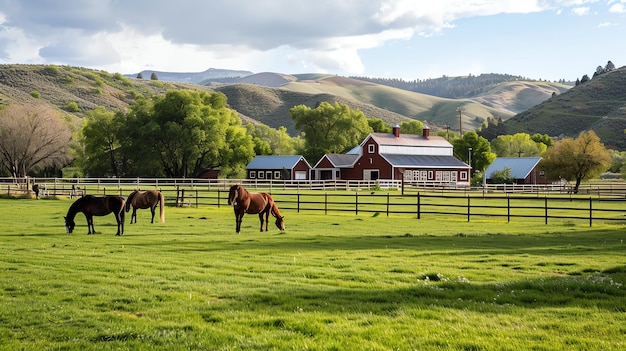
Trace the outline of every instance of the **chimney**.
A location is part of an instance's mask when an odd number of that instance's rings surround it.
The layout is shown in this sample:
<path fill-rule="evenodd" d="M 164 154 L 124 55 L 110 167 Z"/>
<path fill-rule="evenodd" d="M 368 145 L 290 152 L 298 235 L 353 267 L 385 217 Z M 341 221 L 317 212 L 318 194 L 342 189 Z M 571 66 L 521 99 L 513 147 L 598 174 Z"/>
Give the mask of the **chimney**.
<path fill-rule="evenodd" d="M 427 139 L 429 138 L 430 130 L 431 129 L 427 126 L 424 126 L 423 129 L 423 137 Z"/>
<path fill-rule="evenodd" d="M 392 130 L 393 134 L 396 138 L 400 136 L 400 126 L 397 124 L 395 124 L 392 128 Z"/>

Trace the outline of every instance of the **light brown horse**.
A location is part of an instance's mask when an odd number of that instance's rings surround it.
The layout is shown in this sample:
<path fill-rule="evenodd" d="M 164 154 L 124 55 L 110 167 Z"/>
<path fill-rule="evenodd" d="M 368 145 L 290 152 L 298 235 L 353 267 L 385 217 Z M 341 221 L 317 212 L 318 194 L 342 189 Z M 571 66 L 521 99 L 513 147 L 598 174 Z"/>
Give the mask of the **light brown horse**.
<path fill-rule="evenodd" d="M 68 210 L 67 214 L 64 218 L 66 227 L 66 233 L 72 233 L 75 226 L 75 222 L 74 220 L 77 213 L 82 212 L 86 217 L 88 228 L 88 234 L 96 234 L 93 222 L 93 216 L 104 216 L 113 213 L 116 219 L 118 228 L 116 236 L 123 235 L 124 231 L 124 213 L 125 199 L 120 196 L 107 196 L 99 197 L 91 195 L 87 195 L 80 198 L 73 203 Z"/>
<path fill-rule="evenodd" d="M 129 212 L 132 205 L 133 209 L 130 221 L 131 224 L 137 222 L 136 215 L 137 209 L 150 209 L 152 217 L 151 223 L 154 223 L 155 209 L 157 205 L 159 205 L 160 213 L 160 222 L 164 223 L 165 219 L 164 212 L 164 196 L 160 191 L 154 190 L 149 190 L 145 191 L 135 190 L 128 197 L 126 203 L 126 212 Z"/>
<path fill-rule="evenodd" d="M 228 205 L 233 205 L 236 221 L 236 232 L 239 233 L 240 231 L 242 219 L 245 213 L 252 214 L 258 214 L 260 221 L 260 231 L 263 232 L 263 225 L 265 221 L 265 231 L 268 231 L 269 216 L 270 212 L 276 219 L 275 223 L 277 227 L 281 232 L 285 230 L 284 216 L 282 216 L 276 204 L 271 196 L 267 193 L 250 193 L 242 185 L 232 185 L 229 191 Z"/>

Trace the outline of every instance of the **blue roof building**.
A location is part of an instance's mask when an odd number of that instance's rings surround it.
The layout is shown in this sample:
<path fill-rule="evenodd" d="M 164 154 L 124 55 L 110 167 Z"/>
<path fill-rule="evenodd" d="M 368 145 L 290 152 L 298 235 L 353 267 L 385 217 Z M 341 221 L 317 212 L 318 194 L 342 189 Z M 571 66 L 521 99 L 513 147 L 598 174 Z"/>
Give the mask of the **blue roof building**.
<path fill-rule="evenodd" d="M 247 166 L 247 179 L 253 179 L 276 180 L 306 180 L 310 179 L 310 173 L 311 167 L 304 157 L 299 155 L 258 155 Z"/>
<path fill-rule="evenodd" d="M 548 183 L 545 171 L 537 168 L 542 158 L 540 157 L 499 157 L 494 160 L 485 171 L 485 177 L 486 183 L 493 183 L 492 179 L 495 171 L 503 171 L 508 168 L 511 176 L 514 180 L 515 184 L 544 184 Z"/>

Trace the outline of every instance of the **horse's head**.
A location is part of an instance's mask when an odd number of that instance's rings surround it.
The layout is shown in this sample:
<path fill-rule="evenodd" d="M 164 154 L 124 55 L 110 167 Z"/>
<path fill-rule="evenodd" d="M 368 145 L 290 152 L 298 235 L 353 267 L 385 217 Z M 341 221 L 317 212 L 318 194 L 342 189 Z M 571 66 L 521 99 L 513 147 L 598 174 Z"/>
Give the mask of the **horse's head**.
<path fill-rule="evenodd" d="M 66 217 L 64 217 L 65 221 L 66 233 L 68 234 L 72 233 L 75 226 L 75 224 L 74 220 L 70 219 L 69 219 Z"/>
<path fill-rule="evenodd" d="M 284 216 L 279 216 L 281 217 L 277 217 L 275 223 L 277 227 L 281 232 L 285 231 L 285 225 Z"/>
<path fill-rule="evenodd" d="M 237 205 L 237 201 L 236 201 L 239 196 L 239 185 L 232 185 L 229 191 L 228 204 L 229 205 Z"/>

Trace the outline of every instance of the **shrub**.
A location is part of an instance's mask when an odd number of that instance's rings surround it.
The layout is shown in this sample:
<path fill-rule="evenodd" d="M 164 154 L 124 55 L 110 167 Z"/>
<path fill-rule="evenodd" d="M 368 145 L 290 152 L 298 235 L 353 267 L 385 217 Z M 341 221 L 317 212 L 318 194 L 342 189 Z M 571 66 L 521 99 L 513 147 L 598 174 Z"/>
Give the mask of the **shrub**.
<path fill-rule="evenodd" d="M 80 110 L 77 103 L 73 101 L 71 101 L 66 104 L 66 109 L 70 112 L 79 112 Z"/>
<path fill-rule="evenodd" d="M 40 92 L 36 90 L 32 90 L 34 91 L 31 91 L 30 95 L 35 98 L 39 99 L 41 96 Z"/>

